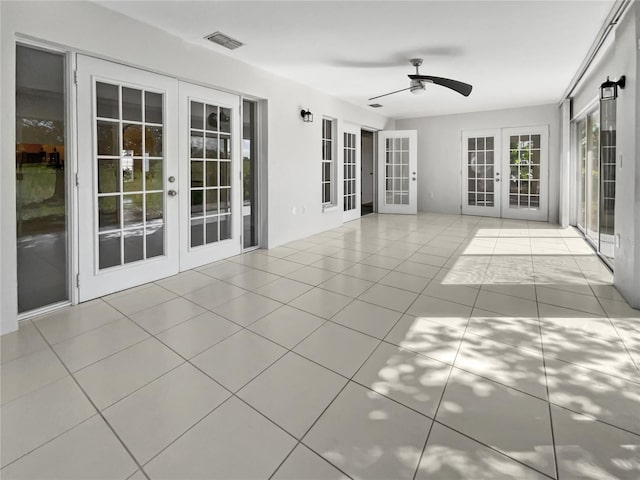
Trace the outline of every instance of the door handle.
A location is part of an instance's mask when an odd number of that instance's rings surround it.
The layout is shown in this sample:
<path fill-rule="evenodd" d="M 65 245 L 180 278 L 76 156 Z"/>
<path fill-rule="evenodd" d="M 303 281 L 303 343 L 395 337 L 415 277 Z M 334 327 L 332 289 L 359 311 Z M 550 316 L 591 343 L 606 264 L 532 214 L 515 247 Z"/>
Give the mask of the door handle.
<path fill-rule="evenodd" d="M 495 181 L 498 182 L 500 181 L 500 178 L 496 178 Z"/>
<path fill-rule="evenodd" d="M 173 197 L 177 195 L 177 192 L 175 190 L 171 189 L 169 190 L 167 191 L 169 192 L 167 192 L 169 196 Z"/>

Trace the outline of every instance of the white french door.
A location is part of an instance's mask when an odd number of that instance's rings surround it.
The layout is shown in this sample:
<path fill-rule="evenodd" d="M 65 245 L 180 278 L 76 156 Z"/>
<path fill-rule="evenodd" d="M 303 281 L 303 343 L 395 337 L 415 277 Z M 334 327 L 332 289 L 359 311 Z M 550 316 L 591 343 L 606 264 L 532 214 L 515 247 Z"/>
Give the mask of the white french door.
<path fill-rule="evenodd" d="M 361 214 L 361 173 L 360 169 L 361 165 L 360 127 L 353 125 L 345 125 L 343 133 L 343 221 L 345 222 L 360 218 Z"/>
<path fill-rule="evenodd" d="M 483 130 L 481 131 L 464 131 L 462 137 L 463 152 L 462 179 L 463 189 L 462 214 L 499 217 L 501 213 L 501 205 L 500 184 L 501 180 L 500 141 L 500 130 Z"/>
<path fill-rule="evenodd" d="M 417 214 L 417 131 L 413 130 L 403 131 L 378 131 L 378 213 L 404 214 Z"/>
<path fill-rule="evenodd" d="M 176 185 L 169 180 L 178 176 L 177 103 L 178 82 L 174 79 L 86 56 L 78 55 L 77 67 L 78 145 L 79 158 L 78 165 L 79 265 L 79 300 L 83 301 L 137 285 L 175 274 L 179 269 L 178 198 L 172 195 Z"/>
<path fill-rule="evenodd" d="M 180 253 L 180 269 L 185 270 L 241 253 L 242 193 L 240 182 L 240 98 L 234 95 L 196 85 L 180 82 L 180 209 L 181 213 L 180 230 L 182 234 Z"/>
<path fill-rule="evenodd" d="M 466 214 L 528 220 L 546 221 L 548 217 L 548 126 L 536 126 L 475 131 L 463 131 L 462 139 L 462 213 Z"/>
<path fill-rule="evenodd" d="M 547 221 L 548 217 L 548 126 L 504 128 L 502 132 L 505 157 L 503 161 L 504 180 L 502 184 L 502 217 L 516 219 Z"/>

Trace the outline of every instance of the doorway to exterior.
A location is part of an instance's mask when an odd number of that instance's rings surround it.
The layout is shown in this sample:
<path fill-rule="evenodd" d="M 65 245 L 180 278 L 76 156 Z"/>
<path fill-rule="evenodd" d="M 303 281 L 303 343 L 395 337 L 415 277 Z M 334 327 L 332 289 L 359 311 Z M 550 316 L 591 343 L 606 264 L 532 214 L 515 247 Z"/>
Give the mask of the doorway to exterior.
<path fill-rule="evenodd" d="M 361 214 L 362 216 L 375 212 L 375 187 L 376 183 L 375 178 L 375 154 L 376 134 L 372 131 L 361 129 L 361 145 L 360 143 L 361 159 L 360 177 L 361 187 Z"/>
<path fill-rule="evenodd" d="M 137 285 L 164 278 L 195 267 L 241 253 L 243 223 L 241 173 L 241 102 L 238 96 L 191 84 L 169 77 L 89 57 L 78 55 L 78 115 L 79 161 L 78 170 L 79 226 L 79 268 L 78 289 L 80 302 Z"/>
<path fill-rule="evenodd" d="M 473 131 L 463 131 L 462 136 L 462 194 L 461 209 L 463 214 L 529 220 L 548 221 L 548 126 L 536 126 Z"/>

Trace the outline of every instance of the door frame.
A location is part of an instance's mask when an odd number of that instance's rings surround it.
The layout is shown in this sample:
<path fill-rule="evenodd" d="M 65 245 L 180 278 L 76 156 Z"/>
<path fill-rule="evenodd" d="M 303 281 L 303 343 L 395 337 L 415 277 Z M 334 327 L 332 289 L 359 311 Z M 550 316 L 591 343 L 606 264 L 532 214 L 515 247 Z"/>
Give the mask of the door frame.
<path fill-rule="evenodd" d="M 501 191 L 503 182 L 501 178 L 502 166 L 502 129 L 496 128 L 494 129 L 472 130 L 463 130 L 461 133 L 461 194 L 461 213 L 467 215 L 497 217 L 501 217 L 502 199 Z M 468 139 L 480 137 L 489 137 L 494 136 L 494 207 L 469 206 L 468 203 Z"/>
<path fill-rule="evenodd" d="M 167 193 L 170 187 L 167 180 L 170 176 L 178 176 L 178 138 L 175 120 L 177 116 L 178 82 L 175 78 L 85 55 L 77 55 L 77 82 L 87 83 L 81 88 L 77 86 L 77 129 L 88 129 L 89 135 L 82 135 L 77 131 L 77 152 L 89 152 L 86 166 L 78 163 L 77 173 L 79 261 L 77 283 L 79 301 L 85 301 L 173 275 L 179 272 L 179 209 L 178 200 L 165 195 L 164 212 L 164 255 L 127 265 L 114 266 L 101 271 L 98 265 L 99 246 L 97 241 L 99 232 L 97 220 L 98 210 L 97 198 L 98 188 L 95 156 L 96 120 L 96 106 L 95 83 L 100 80 L 144 89 L 164 92 L 163 145 L 163 193 Z M 127 74 L 135 75 L 135 81 L 121 79 Z M 91 126 L 85 126 L 82 122 L 89 118 Z"/>
<path fill-rule="evenodd" d="M 343 174 L 342 179 L 343 186 L 342 191 L 342 197 L 341 201 L 342 207 L 343 223 L 361 218 L 361 174 L 360 170 L 362 165 L 361 158 L 361 129 L 359 125 L 348 123 L 342 123 L 342 141 L 341 145 L 342 151 L 340 156 L 341 160 Z M 344 171 L 346 146 L 344 140 L 345 134 L 355 135 L 355 186 L 356 190 L 355 195 L 355 208 L 348 210 L 344 210 L 345 190 L 344 186 L 345 180 Z"/>
<path fill-rule="evenodd" d="M 180 233 L 179 250 L 179 259 L 180 271 L 184 271 L 242 253 L 242 167 L 240 159 L 241 151 L 241 119 L 242 97 L 215 89 L 179 80 L 178 97 L 178 132 L 177 136 L 179 145 L 178 165 L 179 229 Z M 190 206 L 190 104 L 192 100 L 204 103 L 209 103 L 232 109 L 232 116 L 230 128 L 231 153 L 231 239 L 197 247 L 193 251 L 190 242 L 191 223 Z"/>
<path fill-rule="evenodd" d="M 377 144 L 378 143 L 377 155 L 378 175 L 377 181 L 378 213 L 395 214 L 408 214 L 413 215 L 417 214 L 417 188 L 418 184 L 417 179 L 417 130 L 382 130 L 378 132 Z M 386 167 L 384 141 L 390 137 L 401 137 L 407 137 L 409 140 L 408 185 L 408 204 L 394 204 L 386 205 L 384 198 L 386 191 L 385 183 L 386 177 L 386 173 L 382 171 L 382 164 Z"/>

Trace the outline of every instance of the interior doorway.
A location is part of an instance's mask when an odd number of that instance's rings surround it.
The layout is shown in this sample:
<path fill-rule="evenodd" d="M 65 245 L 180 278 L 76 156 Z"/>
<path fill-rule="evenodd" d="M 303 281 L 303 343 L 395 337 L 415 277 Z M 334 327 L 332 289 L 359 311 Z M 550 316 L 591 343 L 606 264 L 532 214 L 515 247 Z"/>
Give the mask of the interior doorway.
<path fill-rule="evenodd" d="M 362 129 L 361 134 L 361 216 L 369 214 L 375 211 L 375 156 L 376 132 Z"/>

